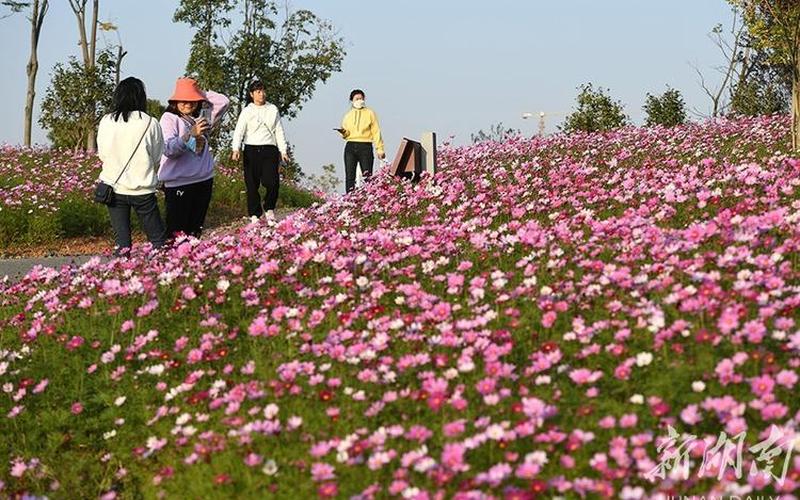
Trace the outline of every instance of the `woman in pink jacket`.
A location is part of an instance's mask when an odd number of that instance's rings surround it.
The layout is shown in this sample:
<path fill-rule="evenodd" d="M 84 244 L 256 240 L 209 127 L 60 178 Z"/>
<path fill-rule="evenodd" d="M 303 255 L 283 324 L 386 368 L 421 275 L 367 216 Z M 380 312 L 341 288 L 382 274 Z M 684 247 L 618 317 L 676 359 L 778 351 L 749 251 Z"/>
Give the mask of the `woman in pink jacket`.
<path fill-rule="evenodd" d="M 160 121 L 164 139 L 164 150 L 158 175 L 165 188 L 166 224 L 169 237 L 182 233 L 196 237 L 200 237 L 211 198 L 214 173 L 214 159 L 207 140 L 210 128 L 219 123 L 229 104 L 229 98 L 212 91 L 202 92 L 195 80 L 188 78 L 179 78 L 176 83 L 175 91 L 168 101 L 168 106 Z"/>

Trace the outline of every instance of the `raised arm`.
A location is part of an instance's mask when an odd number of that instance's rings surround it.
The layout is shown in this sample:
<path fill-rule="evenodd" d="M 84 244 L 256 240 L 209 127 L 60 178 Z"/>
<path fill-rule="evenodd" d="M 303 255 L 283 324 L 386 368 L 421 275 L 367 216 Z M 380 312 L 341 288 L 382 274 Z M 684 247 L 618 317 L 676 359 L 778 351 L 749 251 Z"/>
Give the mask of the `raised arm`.
<path fill-rule="evenodd" d="M 191 137 L 188 131 L 182 137 L 180 130 L 180 118 L 172 113 L 164 113 L 160 121 L 160 125 L 162 130 L 164 143 L 163 154 L 169 158 L 176 158 L 187 152 L 187 142 Z"/>

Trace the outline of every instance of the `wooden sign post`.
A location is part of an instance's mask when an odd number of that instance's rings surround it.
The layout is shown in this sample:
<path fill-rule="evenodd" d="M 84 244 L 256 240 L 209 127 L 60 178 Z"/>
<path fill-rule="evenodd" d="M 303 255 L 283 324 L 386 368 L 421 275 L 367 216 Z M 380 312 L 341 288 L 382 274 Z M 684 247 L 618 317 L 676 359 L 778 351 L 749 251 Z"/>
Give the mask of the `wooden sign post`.
<path fill-rule="evenodd" d="M 423 161 L 424 171 L 430 174 L 435 174 L 437 169 L 437 153 L 436 134 L 433 132 L 427 132 L 422 135 L 421 143 L 423 154 Z"/>
<path fill-rule="evenodd" d="M 392 164 L 392 171 L 394 175 L 412 180 L 412 182 L 418 182 L 423 171 L 435 175 L 437 167 L 436 134 L 432 132 L 428 132 L 423 135 L 421 142 L 416 141 L 406 138 L 401 141 L 400 146 Z"/>
<path fill-rule="evenodd" d="M 412 182 L 417 182 L 422 172 L 422 145 L 418 142 L 404 137 L 400 144 L 399 150 L 395 157 L 391 167 L 394 175 L 412 180 Z"/>

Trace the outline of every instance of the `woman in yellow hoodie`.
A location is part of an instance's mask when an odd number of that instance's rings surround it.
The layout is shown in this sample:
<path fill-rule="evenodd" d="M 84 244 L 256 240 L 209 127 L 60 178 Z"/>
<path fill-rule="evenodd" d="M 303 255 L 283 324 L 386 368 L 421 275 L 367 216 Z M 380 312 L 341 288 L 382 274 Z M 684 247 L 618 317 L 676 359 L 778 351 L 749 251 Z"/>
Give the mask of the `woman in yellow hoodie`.
<path fill-rule="evenodd" d="M 345 182 L 346 192 L 350 192 L 355 188 L 356 170 L 356 165 L 360 164 L 361 171 L 365 181 L 372 175 L 374 158 L 373 151 L 373 143 L 378 156 L 382 161 L 385 157 L 384 146 L 377 117 L 373 110 L 365 107 L 365 95 L 363 90 L 355 89 L 350 94 L 351 108 L 343 117 L 341 128 L 337 129 L 346 142 L 344 153 L 345 173 Z"/>

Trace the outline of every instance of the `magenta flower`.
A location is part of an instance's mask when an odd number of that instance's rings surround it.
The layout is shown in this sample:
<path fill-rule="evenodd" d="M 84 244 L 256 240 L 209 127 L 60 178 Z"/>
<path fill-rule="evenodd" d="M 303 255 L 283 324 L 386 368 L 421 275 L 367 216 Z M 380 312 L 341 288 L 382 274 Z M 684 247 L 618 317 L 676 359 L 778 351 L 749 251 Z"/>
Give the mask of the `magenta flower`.
<path fill-rule="evenodd" d="M 750 381 L 751 389 L 752 391 L 757 397 L 762 398 L 772 393 L 775 383 L 772 377 L 768 375 L 761 375 L 761 376 L 752 378 Z"/>

